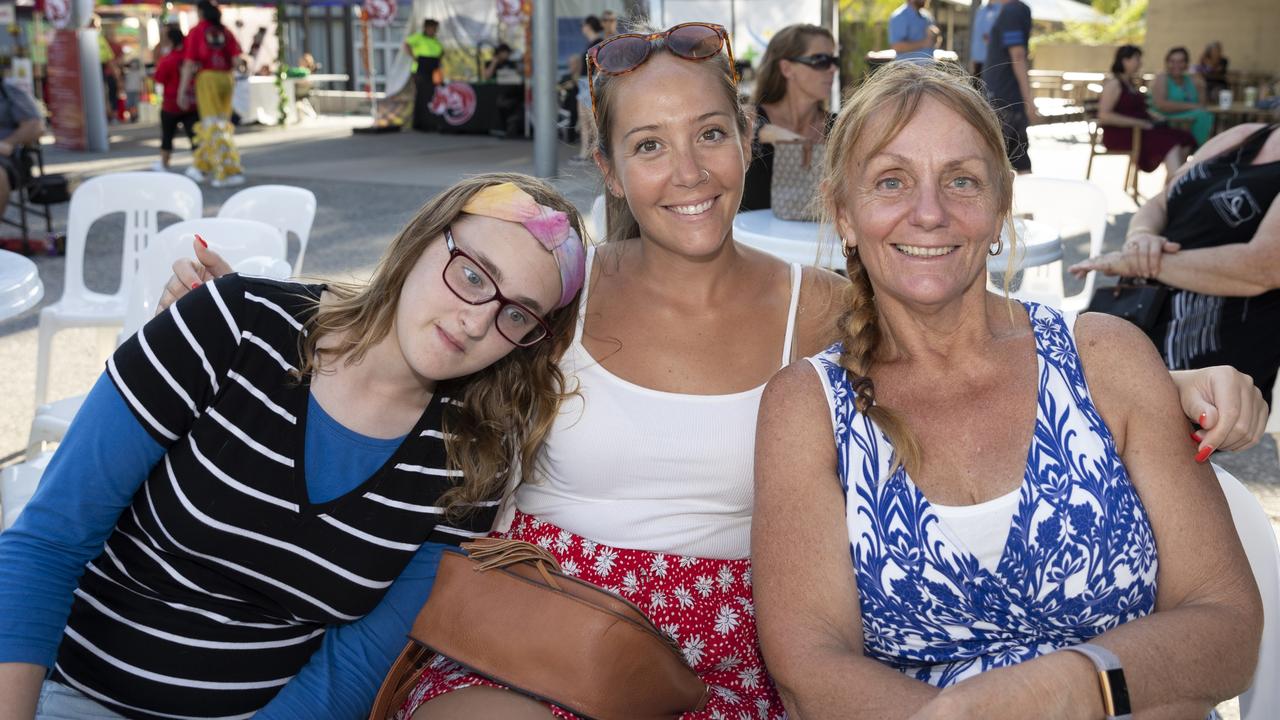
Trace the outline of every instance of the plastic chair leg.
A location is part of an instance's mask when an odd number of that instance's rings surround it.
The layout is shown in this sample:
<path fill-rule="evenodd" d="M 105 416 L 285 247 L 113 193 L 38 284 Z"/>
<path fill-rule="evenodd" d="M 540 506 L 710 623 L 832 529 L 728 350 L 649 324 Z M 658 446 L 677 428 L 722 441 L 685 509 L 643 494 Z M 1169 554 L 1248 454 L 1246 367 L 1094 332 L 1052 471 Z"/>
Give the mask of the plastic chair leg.
<path fill-rule="evenodd" d="M 35 403 L 37 407 L 46 403 L 48 399 L 48 386 L 51 362 L 52 339 L 57 330 L 51 322 L 44 322 L 43 317 L 38 326 L 37 366 L 35 388 Z"/>

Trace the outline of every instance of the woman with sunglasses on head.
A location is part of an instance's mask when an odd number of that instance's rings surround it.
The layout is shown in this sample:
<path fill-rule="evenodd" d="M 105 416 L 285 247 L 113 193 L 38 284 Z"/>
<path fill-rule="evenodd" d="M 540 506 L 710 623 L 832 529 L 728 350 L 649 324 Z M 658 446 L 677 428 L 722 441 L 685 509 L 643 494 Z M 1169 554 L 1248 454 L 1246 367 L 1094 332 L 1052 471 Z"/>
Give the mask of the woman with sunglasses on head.
<path fill-rule="evenodd" d="M 747 210 L 771 208 L 771 189 L 773 169 L 773 144 L 781 142 L 823 142 L 834 118 L 827 108 L 833 80 L 839 70 L 834 39 L 828 30 L 814 25 L 798 24 L 784 27 L 770 40 L 760 65 L 753 97 L 753 125 L 752 158 L 747 172 L 741 208 Z"/>
<path fill-rule="evenodd" d="M 684 658 L 712 689 L 705 709 L 685 717 L 784 717 L 756 648 L 748 558 L 754 417 L 764 382 L 793 357 L 821 346 L 829 336 L 827 308 L 838 301 L 844 281 L 831 272 L 794 266 L 734 242 L 731 232 L 750 155 L 749 124 L 738 99 L 727 36 L 719 26 L 691 22 L 654 35 L 619 34 L 595 47 L 590 58 L 599 141 L 594 154 L 607 188 L 608 242 L 588 251 L 588 273 L 574 338 L 559 364 L 579 396 L 565 401 L 538 460 L 535 481 L 515 490 L 516 515 L 506 536 L 547 547 L 566 572 L 610 590 L 636 605 L 680 647 Z M 442 658 L 427 671 L 400 716 L 420 720 L 473 717 L 535 718 L 574 717 L 567 711 L 511 692 Z"/>
<path fill-rule="evenodd" d="M 546 183 L 525 176 L 498 173 L 462 181 L 427 203 L 393 241 L 368 283 L 313 285 L 228 275 L 191 292 L 148 323 L 112 356 L 16 524 L 0 536 L 0 718 L 361 718 L 430 590 L 442 548 L 490 530 L 514 454 L 528 469 L 558 406 L 564 381 L 556 361 L 570 340 L 585 264 L 578 213 Z"/>

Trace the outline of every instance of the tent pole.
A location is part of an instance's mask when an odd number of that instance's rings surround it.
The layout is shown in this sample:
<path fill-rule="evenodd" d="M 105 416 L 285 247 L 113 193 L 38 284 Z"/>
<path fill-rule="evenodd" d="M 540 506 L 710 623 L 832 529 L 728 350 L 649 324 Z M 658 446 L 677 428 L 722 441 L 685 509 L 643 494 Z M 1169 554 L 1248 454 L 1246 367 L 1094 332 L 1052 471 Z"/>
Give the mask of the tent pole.
<path fill-rule="evenodd" d="M 556 177 L 558 161 L 557 153 L 558 137 L 556 105 L 556 12 L 554 0 L 533 0 L 533 75 L 532 82 L 534 119 L 534 162 L 536 175 L 546 178 Z"/>

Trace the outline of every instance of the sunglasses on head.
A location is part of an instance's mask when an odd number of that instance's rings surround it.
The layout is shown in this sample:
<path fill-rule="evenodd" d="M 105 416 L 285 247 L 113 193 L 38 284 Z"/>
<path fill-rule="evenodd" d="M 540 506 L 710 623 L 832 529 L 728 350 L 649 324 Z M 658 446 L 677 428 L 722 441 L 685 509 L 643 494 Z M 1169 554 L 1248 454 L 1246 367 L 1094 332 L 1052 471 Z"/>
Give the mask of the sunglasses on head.
<path fill-rule="evenodd" d="M 817 70 L 826 70 L 838 64 L 840 58 L 835 55 L 823 53 L 809 55 L 796 57 L 787 59 L 791 61 L 803 64 Z"/>
<path fill-rule="evenodd" d="M 595 79 L 598 74 L 621 75 L 633 71 L 647 60 L 655 47 L 663 47 L 678 57 L 693 61 L 703 61 L 718 55 L 722 49 L 726 50 L 731 68 L 735 67 L 731 43 L 724 27 L 709 23 L 691 22 L 676 25 L 664 31 L 651 34 L 627 33 L 616 35 L 592 47 L 587 53 L 588 65 L 588 76 L 593 112 L 596 108 Z M 733 71 L 732 82 L 737 83 L 736 71 Z"/>

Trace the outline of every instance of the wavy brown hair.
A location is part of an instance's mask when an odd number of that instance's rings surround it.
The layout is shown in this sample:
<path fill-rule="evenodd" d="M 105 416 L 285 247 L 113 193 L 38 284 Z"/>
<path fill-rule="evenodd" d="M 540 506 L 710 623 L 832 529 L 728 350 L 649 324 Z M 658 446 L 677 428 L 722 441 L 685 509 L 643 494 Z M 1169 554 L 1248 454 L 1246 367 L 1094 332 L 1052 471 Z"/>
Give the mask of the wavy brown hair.
<path fill-rule="evenodd" d="M 463 481 L 445 493 L 440 502 L 453 517 L 466 513 L 475 503 L 497 498 L 509 482 L 513 467 L 524 468 L 522 480 L 531 475 L 535 456 L 552 425 L 561 400 L 568 394 L 557 362 L 571 340 L 577 305 L 575 300 L 545 316 L 551 331 L 547 339 L 529 348 L 517 347 L 493 364 L 466 377 L 442 383 L 436 392 L 446 393 L 461 404 L 446 403 L 442 411 L 449 467 L 462 472 Z M 300 340 L 301 366 L 297 372 L 299 379 L 321 371 L 328 362 L 358 363 L 368 351 L 392 331 L 397 304 L 408 275 L 424 251 L 443 237 L 444 229 L 461 215 L 463 206 L 483 188 L 507 182 L 517 185 L 539 203 L 566 213 L 573 228 L 583 237 L 582 221 L 576 209 L 548 183 L 522 174 L 492 173 L 465 179 L 428 201 L 389 245 L 368 283 L 329 283 L 326 288 L 330 295 L 306 322 L 306 332 Z M 322 338 L 340 338 L 328 347 L 321 347 Z"/>
<path fill-rule="evenodd" d="M 614 134 L 613 122 L 616 109 L 618 91 L 616 87 L 621 77 L 598 73 L 595 78 L 595 105 L 593 109 L 596 118 L 597 130 L 596 148 L 608 164 L 612 166 L 611 144 Z M 727 55 L 723 50 L 715 56 L 701 61 L 682 60 L 705 68 L 717 78 L 717 90 L 721 92 L 730 106 L 740 137 L 747 133 L 748 123 L 734 78 L 734 70 L 731 66 Z M 608 229 L 604 239 L 607 243 L 639 236 L 639 225 L 631 211 L 626 198 L 614 196 L 606 187 L 606 224 Z M 657 31 L 639 23 L 629 22 L 627 32 L 650 34 Z M 651 52 L 650 59 L 657 53 L 668 52 L 663 49 L 655 48 Z M 642 65 L 633 72 L 643 72 Z"/>
<path fill-rule="evenodd" d="M 777 103 L 782 100 L 787 91 L 787 80 L 781 70 L 781 61 L 804 55 L 810 40 L 815 37 L 823 37 L 835 43 L 834 37 L 827 29 L 811 24 L 793 24 L 780 29 L 768 43 L 757 73 L 755 89 L 752 98 L 753 105 Z"/>
<path fill-rule="evenodd" d="M 884 66 L 854 92 L 840 112 L 828 139 L 825 171 L 821 194 L 829 219 L 834 221 L 846 204 L 848 188 L 853 186 L 857 166 L 881 151 L 907 125 L 925 98 L 935 100 L 959 115 L 978 132 L 993 181 L 998 212 L 1005 225 L 1010 223 L 1013 171 L 1006 154 L 1000 123 L 990 105 L 963 74 L 929 65 L 902 62 Z M 852 379 L 857 410 L 869 416 L 892 443 L 895 453 L 894 465 L 903 464 L 909 473 L 919 472 L 923 449 L 900 414 L 876 402 L 872 375 L 878 353 L 882 351 L 883 334 L 872 285 L 857 252 L 849 252 L 846 271 L 851 282 L 848 305 L 838 322 L 843 348 L 840 362 Z"/>

